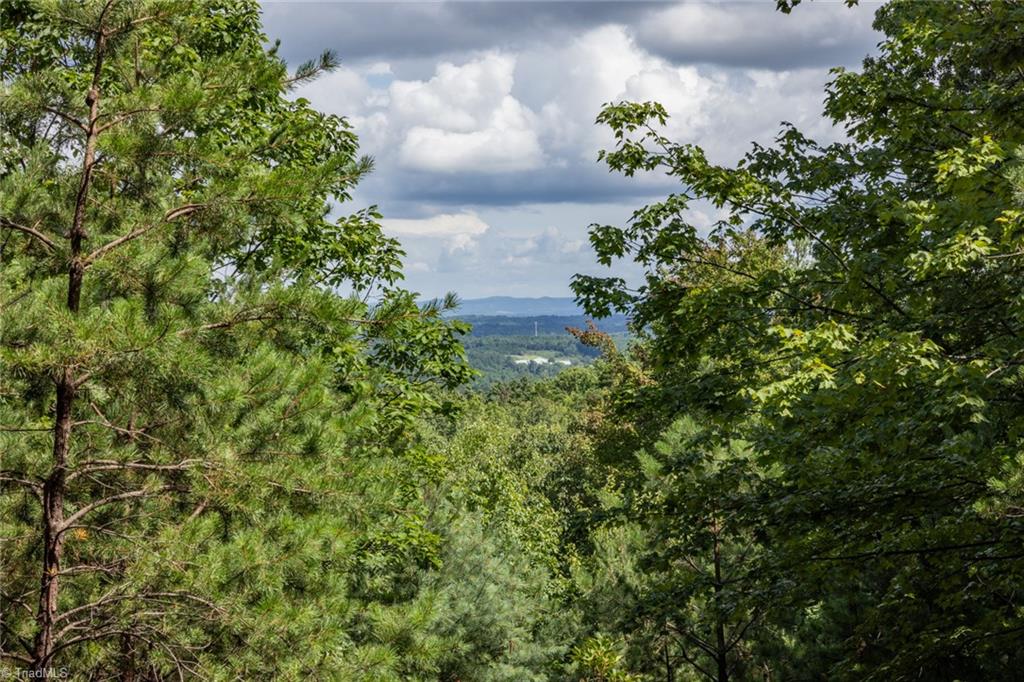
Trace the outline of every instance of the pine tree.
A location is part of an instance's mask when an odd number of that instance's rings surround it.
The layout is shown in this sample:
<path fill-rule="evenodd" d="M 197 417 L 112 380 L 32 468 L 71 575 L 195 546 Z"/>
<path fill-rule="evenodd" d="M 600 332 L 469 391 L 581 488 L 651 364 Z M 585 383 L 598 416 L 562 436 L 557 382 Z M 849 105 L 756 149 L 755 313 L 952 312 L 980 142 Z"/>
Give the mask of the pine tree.
<path fill-rule="evenodd" d="M 0 5 L 0 524 L 2 555 L 0 645 L 4 662 L 42 674 L 66 666 L 74 676 L 161 680 L 168 676 L 292 677 L 332 669 L 360 647 L 351 624 L 361 606 L 350 590 L 376 553 L 427 566 L 437 543 L 415 511 L 394 515 L 395 500 L 416 498 L 399 480 L 412 453 L 404 424 L 420 410 L 446 407 L 429 386 L 458 384 L 468 377 L 456 336 L 463 328 L 438 316 L 446 302 L 420 308 L 412 295 L 398 290 L 400 250 L 381 233 L 374 208 L 331 217 L 372 163 L 357 156 L 357 139 L 344 118 L 321 114 L 287 92 L 337 63 L 330 52 L 290 73 L 260 30 L 259 4 L 245 0 L 40 2 L 17 0 Z M 381 303 L 372 309 L 362 302 L 372 290 Z M 338 296 L 337 289 L 356 291 L 364 298 Z"/>

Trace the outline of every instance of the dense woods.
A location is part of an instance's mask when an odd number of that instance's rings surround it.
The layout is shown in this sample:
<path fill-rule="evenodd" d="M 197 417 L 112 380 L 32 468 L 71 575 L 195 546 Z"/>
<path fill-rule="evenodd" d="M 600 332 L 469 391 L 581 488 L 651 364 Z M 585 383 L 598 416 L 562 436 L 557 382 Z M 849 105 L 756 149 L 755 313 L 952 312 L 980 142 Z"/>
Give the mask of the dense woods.
<path fill-rule="evenodd" d="M 483 681 L 665 682 L 751 680 L 1010 680 L 1024 671 L 1024 452 L 1024 307 L 1024 185 L 1020 149 L 1024 136 L 1024 4 L 893 0 L 876 11 L 880 48 L 855 71 L 836 70 L 824 96 L 827 115 L 846 132 L 842 141 L 821 145 L 785 123 L 774 145 L 756 146 L 735 166 L 714 165 L 700 148 L 665 136 L 666 110 L 654 102 L 611 102 L 596 119 L 615 137 L 600 163 L 624 175 L 668 174 L 679 190 L 637 210 L 626 225 L 592 225 L 590 241 L 600 263 L 641 265 L 643 282 L 579 275 L 571 285 L 591 316 L 628 315 L 629 347 L 590 324 L 573 330 L 564 350 L 599 359 L 552 375 L 474 385 L 455 296 L 425 304 L 401 286 L 401 246 L 383 233 L 378 210 L 350 208 L 353 188 L 372 168 L 347 120 L 317 111 L 293 89 L 337 67 L 332 52 L 290 70 L 262 33 L 259 4 L 245 0 L 8 1 L 0 11 L 0 673 L 17 679 Z M 694 205 L 718 210 L 710 230 L 690 217 Z"/>

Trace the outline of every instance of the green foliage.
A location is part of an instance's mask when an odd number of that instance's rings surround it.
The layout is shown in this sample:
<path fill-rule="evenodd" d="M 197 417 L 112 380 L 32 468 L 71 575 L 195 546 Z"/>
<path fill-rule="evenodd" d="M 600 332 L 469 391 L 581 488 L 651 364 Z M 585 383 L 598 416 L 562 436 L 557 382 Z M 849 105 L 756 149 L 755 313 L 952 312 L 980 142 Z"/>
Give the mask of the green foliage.
<path fill-rule="evenodd" d="M 579 530 L 574 514 L 587 511 L 580 496 L 586 495 L 585 484 L 578 476 L 588 474 L 590 449 L 588 436 L 579 427 L 579 409 L 597 385 L 588 368 L 569 368 L 553 379 L 494 385 L 485 396 L 468 398 L 453 429 L 446 428 L 435 436 L 446 458 L 445 496 L 460 508 L 480 515 L 486 524 L 520 547 L 532 563 L 547 567 L 554 576 L 573 560 L 573 534 Z"/>
<path fill-rule="evenodd" d="M 619 561 L 619 527 L 602 528 L 619 489 L 614 467 L 602 462 L 594 446 L 593 420 L 607 390 L 598 367 L 568 368 L 553 378 L 500 383 L 468 397 L 455 423 L 440 422 L 426 440 L 444 453 L 446 473 L 436 494 L 453 508 L 443 526 L 483 534 L 475 550 L 480 556 L 451 563 L 440 571 L 459 571 L 461 585 L 480 586 L 482 597 L 469 597 L 463 587 L 459 599 L 467 600 L 449 607 L 456 612 L 476 613 L 483 598 L 486 613 L 528 614 L 534 635 L 516 635 L 514 647 L 503 656 L 532 654 L 531 663 L 509 679 L 579 679 L 588 672 L 570 651 L 596 632 L 620 621 L 617 575 L 626 566 Z M 485 669 L 479 666 L 464 668 L 463 679 L 493 679 L 503 668 Z M 500 549 L 500 561 L 520 577 L 512 580 L 490 565 L 489 552 Z M 524 618 L 521 614 L 487 626 L 487 632 L 502 633 Z M 487 622 L 478 614 L 465 620 L 467 624 Z M 465 643 L 483 636 L 466 634 Z M 489 634 L 486 641 L 497 641 L 496 634 Z M 464 665 L 473 663 L 469 651 Z M 491 594 L 489 584 L 499 588 Z"/>
<path fill-rule="evenodd" d="M 0 5 L 0 573 L 0 673 L 66 667 L 74 679 L 570 680 L 574 682 L 713 679 L 1011 679 L 1021 667 L 1024 475 L 1021 450 L 1022 242 L 1021 5 L 892 1 L 875 15 L 885 40 L 857 73 L 837 70 L 826 92 L 826 111 L 848 137 L 822 146 L 786 124 L 771 147 L 756 146 L 734 167 L 711 164 L 701 149 L 665 137 L 666 109 L 655 103 L 610 103 L 597 118 L 615 137 L 601 160 L 626 176 L 663 171 L 680 182 L 679 191 L 635 211 L 628 224 L 590 227 L 598 262 L 634 259 L 646 274 L 638 289 L 617 278 L 578 276 L 573 287 L 591 314 L 628 313 L 635 341 L 627 349 L 592 324 L 563 337 L 470 336 L 453 296 L 423 304 L 399 287 L 401 250 L 381 231 L 376 207 L 339 212 L 370 168 L 346 119 L 322 114 L 288 92 L 338 64 L 330 52 L 290 72 L 261 32 L 258 4 L 241 0 L 70 2 L 15 0 Z M 510 356 L 523 351 L 600 359 L 540 380 L 493 381 Z M 689 218 L 695 201 L 713 204 L 722 218 L 708 231 Z M 473 362 L 492 375 L 473 392 L 456 390 L 474 379 Z"/>
<path fill-rule="evenodd" d="M 387 648 L 386 624 L 418 602 L 419 577 L 440 564 L 444 540 L 430 525 L 423 492 L 435 475 L 412 426 L 417 418 L 451 409 L 444 392 L 472 376 L 458 339 L 468 328 L 443 316 L 457 303 L 453 298 L 423 306 L 395 285 L 401 276 L 398 244 L 382 234 L 374 207 L 334 218 L 330 207 L 348 201 L 352 187 L 370 169 L 347 122 L 287 96 L 289 88 L 335 65 L 330 54 L 290 76 L 275 49 L 265 50 L 257 2 L 13 2 L 0 5 L 0 521 L 4 568 L 0 581 L 3 665 L 35 670 L 66 667 L 77 680 L 116 675 L 213 679 L 361 678 L 352 662 L 394 658 L 398 648 Z"/>
<path fill-rule="evenodd" d="M 469 364 L 480 373 L 474 385 L 482 390 L 498 382 L 514 380 L 525 376 L 540 377 L 552 377 L 568 367 L 590 364 L 598 354 L 596 350 L 580 343 L 567 333 L 536 335 L 492 335 L 478 336 L 474 327 L 474 334 L 463 340 Z M 549 361 L 545 364 L 528 362 L 537 356 Z M 560 364 L 557 360 L 568 360 L 569 365 Z M 515 364 L 516 359 L 528 361 L 522 364 Z"/>
<path fill-rule="evenodd" d="M 730 480 L 691 456 L 678 460 L 685 475 L 652 498 L 675 511 L 677 545 L 659 543 L 664 562 L 683 558 L 700 546 L 701 517 L 687 515 L 688 502 L 734 504 L 740 531 L 757 541 L 744 579 L 752 593 L 764 596 L 766 628 L 756 643 L 774 672 L 802 679 L 819 674 L 834 679 L 991 679 L 1012 676 L 1022 627 L 1015 586 L 1024 571 L 1019 551 L 1022 528 L 1014 512 L 1019 471 L 1020 291 L 1020 123 L 1013 104 L 1020 95 L 1019 4 L 921 3 L 896 1 L 879 9 L 875 24 L 887 37 L 860 72 L 835 71 L 826 96 L 826 112 L 849 133 L 849 141 L 822 146 L 786 125 L 772 147 L 755 146 L 735 168 L 711 164 L 698 147 L 674 143 L 660 132 L 666 113 L 657 103 L 608 105 L 597 119 L 613 130 L 616 146 L 601 156 L 610 168 L 628 175 L 660 171 L 680 180 L 681 192 L 636 211 L 627 226 L 593 226 L 590 239 L 601 262 L 635 259 L 648 274 L 638 291 L 618 280 L 578 276 L 573 287 L 592 314 L 627 311 L 644 339 L 636 357 L 647 383 L 634 381 L 611 403 L 634 418 L 641 447 L 680 415 L 697 414 L 712 443 L 744 443 L 751 472 L 766 482 L 752 495 L 748 477 Z M 696 200 L 712 203 L 723 215 L 708 235 L 689 220 L 688 207 Z M 688 622 L 727 615 L 709 602 Z"/>
<path fill-rule="evenodd" d="M 441 572 L 427 579 L 427 586 L 440 594 L 442 600 L 440 633 L 449 646 L 440 659 L 438 679 L 522 682 L 547 680 L 554 665 L 564 654 L 566 617 L 550 594 L 551 575 L 542 563 L 533 562 L 533 552 L 521 551 L 514 538 L 498 523 L 483 524 L 476 516 L 468 515 L 452 524 L 450 541 Z"/>
<path fill-rule="evenodd" d="M 598 635 L 587 639 L 574 649 L 572 657 L 580 672 L 582 682 L 632 682 L 638 678 L 622 670 L 622 654 L 617 651 L 618 645 L 606 635 Z"/>
<path fill-rule="evenodd" d="M 756 540 L 760 520 L 748 517 L 750 502 L 763 483 L 748 444 L 730 439 L 723 442 L 685 417 L 669 427 L 649 453 L 642 451 L 638 460 L 647 480 L 633 512 L 648 535 L 647 546 L 640 551 L 642 566 L 648 571 L 638 604 L 648 630 L 659 633 L 665 659 L 689 664 L 716 680 L 720 663 L 727 674 L 746 679 L 757 666 L 750 651 L 765 610 L 771 606 L 758 591 L 754 578 L 764 579 L 763 575 L 749 572 L 762 552 Z"/>

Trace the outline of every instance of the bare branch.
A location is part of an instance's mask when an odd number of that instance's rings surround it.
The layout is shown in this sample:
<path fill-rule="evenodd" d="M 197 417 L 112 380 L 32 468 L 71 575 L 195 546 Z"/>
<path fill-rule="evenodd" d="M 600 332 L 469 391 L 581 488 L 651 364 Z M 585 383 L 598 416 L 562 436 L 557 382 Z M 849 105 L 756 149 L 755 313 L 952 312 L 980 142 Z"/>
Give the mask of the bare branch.
<path fill-rule="evenodd" d="M 37 229 L 39 223 L 34 227 L 26 226 L 4 217 L 0 217 L 0 227 L 4 227 L 30 235 L 45 245 L 51 251 L 56 250 L 56 245 L 54 241 Z"/>
<path fill-rule="evenodd" d="M 19 634 L 14 631 L 4 622 L 0 619 L 0 628 L 7 631 L 29 654 L 33 653 L 33 648 L 30 642 L 21 637 Z M 26 660 L 19 654 L 15 654 L 14 652 L 4 651 L 0 651 L 0 655 L 7 656 L 19 660 Z M 31 657 L 27 660 L 31 661 Z"/>
<path fill-rule="evenodd" d="M 55 635 L 55 640 L 59 642 L 74 631 L 85 629 L 97 638 L 104 638 L 104 629 L 114 625 L 112 615 L 102 613 L 106 608 L 127 602 L 137 602 L 167 605 L 175 605 L 188 602 L 200 605 L 208 611 L 222 615 L 225 611 L 220 606 L 204 598 L 189 592 L 153 592 L 133 594 L 116 594 L 109 592 L 97 600 L 66 611 L 55 618 L 54 623 L 67 622 Z M 152 609 L 132 612 L 133 619 L 140 620 L 147 617 L 158 617 L 170 615 L 170 611 L 163 609 Z M 82 641 L 86 634 L 63 642 L 59 649 Z M 70 619 L 81 614 L 84 616 L 75 620 Z M 103 617 L 101 622 L 97 623 L 97 616 Z"/>
<path fill-rule="evenodd" d="M 262 321 L 274 321 L 287 319 L 287 311 L 282 312 L 279 306 L 271 305 L 240 310 L 227 319 L 218 322 L 206 324 L 197 327 L 180 330 L 177 334 L 182 335 L 191 334 L 196 332 L 230 328 L 240 324 Z"/>
<path fill-rule="evenodd" d="M 102 471 L 125 470 L 136 470 L 162 472 L 184 471 L 195 466 L 204 464 L 202 459 L 188 459 L 172 464 L 158 464 L 134 461 L 130 462 L 122 462 L 114 460 L 95 460 L 84 462 L 69 473 L 66 478 L 70 480 L 81 475 Z"/>
<path fill-rule="evenodd" d="M 170 222 L 180 217 L 186 216 L 206 207 L 206 204 L 188 204 L 169 211 L 165 214 L 164 219 L 165 222 Z"/>
<path fill-rule="evenodd" d="M 727 652 L 735 648 L 740 642 L 748 629 L 760 618 L 761 614 L 760 610 L 755 610 L 754 613 L 746 623 L 740 628 L 738 632 L 734 632 L 731 642 L 727 645 Z"/>
<path fill-rule="evenodd" d="M 23 477 L 24 476 L 21 472 L 5 470 L 0 470 L 0 483 L 7 482 L 14 483 L 28 490 L 38 497 L 42 495 L 43 486 L 41 482 L 28 479 Z"/>
<path fill-rule="evenodd" d="M 667 627 L 679 636 L 690 639 L 696 646 L 712 657 L 716 656 L 716 650 L 711 644 L 688 629 L 681 629 L 673 623 L 666 623 Z"/>
<path fill-rule="evenodd" d="M 83 122 L 60 110 L 43 104 L 42 108 L 49 113 L 50 113 L 75 126 L 84 132 L 88 132 L 88 128 Z"/>
<path fill-rule="evenodd" d="M 163 442 L 158 438 L 147 433 L 147 429 L 165 424 L 166 422 L 160 422 L 140 428 L 134 427 L 134 416 L 129 424 L 129 428 L 120 427 L 114 424 L 107 418 L 96 404 L 91 401 L 90 406 L 100 421 L 91 420 L 87 420 L 76 422 L 76 425 L 87 424 L 97 424 L 108 428 L 129 438 L 133 441 L 138 441 L 141 437 L 163 446 Z M 118 463 L 113 460 L 105 460 L 103 464 L 113 464 Z"/>
<path fill-rule="evenodd" d="M 60 570 L 56 575 L 63 576 L 68 576 L 92 573 L 102 573 L 110 575 L 115 574 L 123 568 L 119 562 L 107 565 L 93 564 L 81 564 L 68 567 Z"/>
<path fill-rule="evenodd" d="M 111 625 L 107 625 L 102 628 L 92 629 L 87 633 L 59 643 L 55 645 L 50 653 L 42 663 L 46 663 L 62 650 L 81 643 L 101 640 L 116 636 L 125 636 L 135 638 L 155 645 L 154 637 L 147 638 L 142 632 L 154 633 L 158 638 L 166 638 L 167 634 L 152 627 L 148 627 L 138 624 L 132 629 L 115 628 Z"/>
<path fill-rule="evenodd" d="M 97 134 L 101 133 L 134 116 L 145 113 L 154 113 L 160 111 L 160 107 L 146 107 L 125 112 L 115 116 L 110 120 L 97 128 Z"/>
<path fill-rule="evenodd" d="M 32 658 L 26 655 L 7 651 L 3 650 L 0 650 L 0 657 L 19 661 L 30 664 L 32 663 Z"/>
<path fill-rule="evenodd" d="M 121 493 L 97 500 L 83 507 L 65 519 L 59 531 L 64 532 L 85 516 L 99 508 L 118 502 L 126 500 L 148 497 L 173 490 L 174 486 L 162 486 L 155 489 L 139 489 Z"/>
<path fill-rule="evenodd" d="M 117 238 L 98 248 L 83 259 L 83 267 L 87 267 L 100 258 L 124 244 L 133 240 L 151 231 L 161 225 L 196 212 L 204 207 L 204 204 L 189 204 L 168 211 L 160 222 L 135 229 L 128 233 Z"/>

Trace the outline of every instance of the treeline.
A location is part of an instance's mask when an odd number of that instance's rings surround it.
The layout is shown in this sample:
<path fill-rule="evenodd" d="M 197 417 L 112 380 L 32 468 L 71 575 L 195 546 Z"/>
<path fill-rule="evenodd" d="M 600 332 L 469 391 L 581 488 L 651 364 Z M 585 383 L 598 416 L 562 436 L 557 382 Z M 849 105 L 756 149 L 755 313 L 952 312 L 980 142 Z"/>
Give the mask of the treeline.
<path fill-rule="evenodd" d="M 568 327 L 580 328 L 584 326 L 588 318 L 584 316 L 546 315 L 531 316 L 465 315 L 459 314 L 459 318 L 472 326 L 472 336 L 524 336 L 565 334 Z M 601 329 L 610 333 L 625 334 L 628 330 L 628 321 L 624 315 L 618 314 L 601 320 Z"/>
<path fill-rule="evenodd" d="M 601 158 L 621 173 L 666 172 L 680 181 L 679 192 L 636 211 L 628 225 L 591 228 L 599 261 L 636 260 L 648 275 L 639 289 L 614 278 L 577 277 L 573 287 L 591 315 L 627 314 L 636 339 L 625 351 L 594 326 L 574 333 L 600 360 L 541 381 L 504 382 L 474 393 L 453 298 L 422 306 L 400 286 L 399 245 L 382 234 L 375 208 L 333 218 L 369 167 L 346 120 L 317 112 L 288 91 L 336 65 L 332 53 L 289 71 L 261 33 L 258 4 L 242 0 L 55 3 L 18 0 L 0 4 L 0 655 L 4 674 L 84 680 L 261 679 L 637 682 L 699 680 L 1016 680 L 1023 669 L 1024 461 L 1022 454 L 1024 219 L 1021 163 L 1024 5 L 893 1 L 876 13 L 884 41 L 859 72 L 837 71 L 826 92 L 826 112 L 847 134 L 845 141 L 821 146 L 790 126 L 734 167 L 711 165 L 700 149 L 660 135 L 666 112 L 655 103 L 608 105 L 599 116 L 617 141 Z M 714 203 L 722 217 L 709 233 L 686 221 L 691 202 Z"/>
<path fill-rule="evenodd" d="M 462 340 L 468 363 L 478 373 L 471 386 L 477 389 L 486 388 L 500 381 L 513 381 L 524 376 L 551 377 L 567 367 L 554 360 L 568 360 L 571 366 L 591 363 L 600 353 L 597 349 L 584 345 L 564 330 L 561 335 L 549 334 L 538 336 L 468 336 Z M 545 364 L 528 361 L 536 356 L 549 361 Z M 515 359 L 527 361 L 516 365 Z"/>

